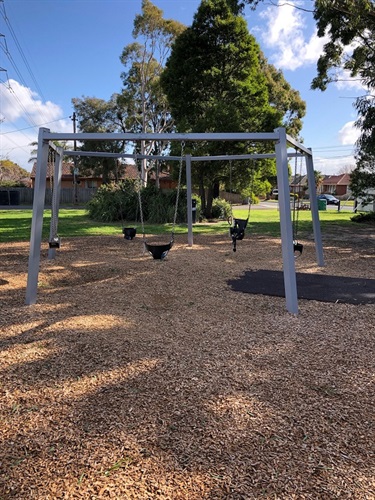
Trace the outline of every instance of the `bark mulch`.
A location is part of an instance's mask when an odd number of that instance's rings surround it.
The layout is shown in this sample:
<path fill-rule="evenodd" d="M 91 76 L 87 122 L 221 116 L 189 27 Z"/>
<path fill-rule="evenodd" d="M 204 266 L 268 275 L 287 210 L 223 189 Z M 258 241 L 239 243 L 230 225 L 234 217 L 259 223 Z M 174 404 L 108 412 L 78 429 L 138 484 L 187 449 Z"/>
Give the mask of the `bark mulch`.
<path fill-rule="evenodd" d="M 24 306 L 29 244 L 18 243 L 0 244 L 0 499 L 173 499 L 375 499 L 375 429 L 374 420 L 375 308 L 373 304 L 345 304 L 301 299 L 299 316 L 288 314 L 283 297 L 233 292 L 227 281 L 240 278 L 247 271 L 282 270 L 280 240 L 246 235 L 233 254 L 228 236 L 195 236 L 195 247 L 188 249 L 185 238 L 179 237 L 165 262 L 155 261 L 142 253 L 141 239 L 126 241 L 121 234 L 117 237 L 72 238 L 65 240 L 54 261 L 47 261 L 47 249 L 43 247 L 37 305 Z M 324 235 L 326 267 L 317 268 L 312 241 L 305 241 L 303 255 L 296 262 L 297 272 L 375 280 L 375 228 L 368 228 L 359 235 Z"/>

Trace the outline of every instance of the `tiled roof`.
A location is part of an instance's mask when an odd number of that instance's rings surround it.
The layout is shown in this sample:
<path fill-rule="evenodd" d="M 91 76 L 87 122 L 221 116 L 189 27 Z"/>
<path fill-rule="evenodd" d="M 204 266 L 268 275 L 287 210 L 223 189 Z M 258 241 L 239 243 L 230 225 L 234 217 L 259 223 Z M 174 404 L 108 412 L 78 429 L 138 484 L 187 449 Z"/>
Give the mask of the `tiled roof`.
<path fill-rule="evenodd" d="M 127 164 L 125 167 L 125 178 L 136 179 L 138 176 L 138 172 L 137 167 L 133 164 Z M 62 177 L 72 177 L 73 175 L 72 171 L 74 167 L 74 162 L 62 162 Z M 53 163 L 49 163 L 47 167 L 47 178 L 53 175 L 54 167 Z M 31 179 L 36 177 L 36 162 L 35 162 L 30 175 Z M 103 176 L 99 175 L 100 176 L 91 176 L 94 178 L 100 178 Z M 85 175 L 85 178 L 89 178 L 90 176 Z"/>
<path fill-rule="evenodd" d="M 73 162 L 63 162 L 62 167 L 62 175 L 65 176 L 71 176 L 72 174 L 72 169 L 74 165 Z M 47 168 L 47 177 L 50 177 L 52 173 L 53 175 L 54 166 L 52 163 L 48 163 Z M 36 176 L 36 162 L 34 162 L 30 176 L 31 178 L 35 178 Z"/>
<path fill-rule="evenodd" d="M 297 176 L 293 176 L 291 180 L 290 185 L 293 185 L 298 186 L 298 185 L 302 186 L 307 184 L 307 176 L 305 175 L 295 175 Z"/>
<path fill-rule="evenodd" d="M 337 175 L 325 176 L 323 180 L 323 185 L 349 185 L 350 183 L 350 175 L 348 174 L 339 174 L 341 175 Z"/>
<path fill-rule="evenodd" d="M 137 179 L 139 176 L 138 169 L 136 165 L 134 164 L 127 164 L 125 168 L 125 178 L 132 179 Z"/>

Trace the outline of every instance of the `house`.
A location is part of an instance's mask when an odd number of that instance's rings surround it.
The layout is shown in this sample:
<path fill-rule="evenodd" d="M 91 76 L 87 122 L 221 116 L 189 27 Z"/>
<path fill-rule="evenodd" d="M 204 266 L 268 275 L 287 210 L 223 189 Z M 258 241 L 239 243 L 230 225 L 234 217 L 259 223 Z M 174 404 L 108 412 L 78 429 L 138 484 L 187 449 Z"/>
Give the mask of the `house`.
<path fill-rule="evenodd" d="M 336 175 L 324 176 L 321 184 L 319 187 L 319 193 L 328 193 L 337 196 L 350 196 L 351 192 L 349 187 L 350 185 L 350 174 L 342 174 Z"/>
<path fill-rule="evenodd" d="M 290 187 L 290 192 L 294 194 L 298 194 L 299 198 L 303 198 L 307 191 L 308 187 L 307 175 L 294 175 L 291 180 L 289 185 Z"/>
<path fill-rule="evenodd" d="M 87 188 L 90 189 L 96 189 L 103 184 L 103 179 L 101 175 L 78 175 L 78 180 L 77 189 Z M 61 188 L 72 188 L 74 180 L 73 169 L 74 171 L 74 162 L 63 162 L 62 167 Z M 160 189 L 172 189 L 177 186 L 177 182 L 173 180 L 168 172 L 160 172 L 159 177 Z M 132 164 L 127 164 L 125 167 L 125 174 L 124 178 L 129 179 L 137 179 L 139 175 L 136 165 Z M 54 164 L 49 163 L 47 169 L 47 187 L 51 185 L 51 180 L 53 181 Z M 30 175 L 31 187 L 35 188 L 36 167 L 36 163 L 35 161 Z M 151 183 L 155 183 L 155 176 L 154 172 L 151 172 L 149 177 Z"/>
<path fill-rule="evenodd" d="M 74 167 L 74 162 L 63 162 L 62 167 L 61 188 L 73 188 L 74 177 L 73 173 Z M 77 185 L 78 188 L 95 188 L 99 187 L 102 183 L 102 176 L 79 176 L 79 182 Z M 50 162 L 47 167 L 47 185 L 48 187 L 53 179 L 54 165 Z M 31 182 L 31 187 L 34 188 L 35 186 L 36 170 L 36 162 L 35 162 L 32 169 L 30 176 Z"/>

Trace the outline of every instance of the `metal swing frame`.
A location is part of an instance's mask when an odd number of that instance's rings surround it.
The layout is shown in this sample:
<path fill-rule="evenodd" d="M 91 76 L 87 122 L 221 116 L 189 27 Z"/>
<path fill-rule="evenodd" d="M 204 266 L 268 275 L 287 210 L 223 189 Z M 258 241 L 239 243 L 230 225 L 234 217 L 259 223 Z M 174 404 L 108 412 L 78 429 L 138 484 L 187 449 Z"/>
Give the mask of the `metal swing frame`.
<path fill-rule="evenodd" d="M 279 128 L 269 133 L 169 133 L 165 134 L 129 133 L 51 133 L 50 129 L 40 128 L 38 138 L 38 148 L 30 242 L 26 296 L 26 305 L 36 304 L 41 250 L 43 217 L 49 147 L 56 149 L 55 178 L 57 182 L 54 204 L 55 213 L 58 220 L 62 162 L 63 155 L 76 156 L 92 156 L 133 158 L 135 155 L 100 152 L 69 151 L 56 148 L 52 141 L 134 141 L 157 140 L 185 142 L 194 141 L 232 141 L 265 142 L 274 144 L 274 153 L 265 154 L 231 155 L 193 157 L 189 154 L 185 155 L 187 193 L 188 245 L 193 247 L 193 232 L 191 202 L 192 193 L 191 174 L 191 161 L 200 161 L 272 158 L 276 159 L 282 248 L 282 257 L 286 306 L 289 313 L 298 314 L 298 300 L 296 278 L 289 190 L 288 159 L 296 155 L 305 157 L 310 193 L 310 201 L 317 262 L 317 266 L 324 266 L 324 260 L 316 192 L 314 175 L 312 150 L 306 147 L 287 134 L 284 128 Z M 179 160 L 180 157 L 165 156 L 161 157 L 152 156 L 152 159 Z M 49 258 L 54 258 L 56 249 L 50 247 Z M 288 153 L 288 147 L 294 148 L 298 153 Z M 148 155 L 138 155 L 139 158 L 148 158 Z"/>

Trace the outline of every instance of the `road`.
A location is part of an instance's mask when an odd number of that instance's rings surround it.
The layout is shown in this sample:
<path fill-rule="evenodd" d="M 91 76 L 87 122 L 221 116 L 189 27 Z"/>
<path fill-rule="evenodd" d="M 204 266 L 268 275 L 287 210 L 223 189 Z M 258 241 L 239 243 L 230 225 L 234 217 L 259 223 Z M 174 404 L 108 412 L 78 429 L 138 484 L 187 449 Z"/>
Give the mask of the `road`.
<path fill-rule="evenodd" d="M 251 206 L 251 210 L 255 210 L 274 209 L 278 209 L 278 203 L 274 201 L 262 201 L 258 204 L 254 204 Z M 233 208 L 237 210 L 242 209 L 244 210 L 248 210 L 248 206 L 247 204 L 243 204 L 241 205 L 233 205 Z M 332 211 L 337 211 L 338 207 L 335 205 L 327 205 L 327 210 Z M 350 207 L 345 207 L 346 211 Z"/>

